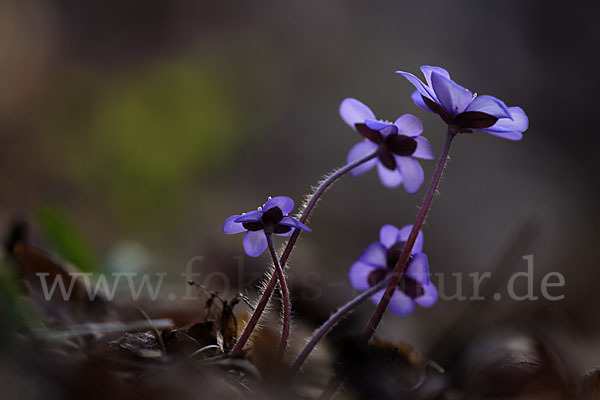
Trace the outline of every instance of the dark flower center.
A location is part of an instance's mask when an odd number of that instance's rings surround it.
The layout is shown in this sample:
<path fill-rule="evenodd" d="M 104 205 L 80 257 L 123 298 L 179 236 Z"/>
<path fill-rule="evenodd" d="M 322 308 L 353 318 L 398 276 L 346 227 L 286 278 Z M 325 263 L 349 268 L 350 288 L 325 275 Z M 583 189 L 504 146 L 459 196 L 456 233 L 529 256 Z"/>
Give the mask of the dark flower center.
<path fill-rule="evenodd" d="M 271 208 L 265 212 L 264 213 L 262 217 L 262 221 L 265 226 L 270 225 L 274 226 L 275 225 L 283 219 L 283 213 L 279 207 L 276 206 Z"/>
<path fill-rule="evenodd" d="M 387 275 L 387 271 L 382 269 L 375 269 L 369 274 L 368 279 L 369 284 L 371 287 L 377 284 L 383 280 L 386 276 Z"/>
<path fill-rule="evenodd" d="M 394 244 L 386 251 L 386 259 L 387 269 L 376 269 L 371 272 L 368 277 L 368 282 L 370 286 L 373 286 L 384 280 L 387 275 L 392 272 L 399 260 L 401 252 L 406 243 L 401 241 Z M 411 298 L 415 298 L 421 296 L 424 292 L 422 285 L 413 279 L 404 275 L 398 284 L 398 288 Z M 412 256 L 408 260 L 408 266 L 412 261 Z"/>
<path fill-rule="evenodd" d="M 364 124 L 355 124 L 356 130 L 365 138 L 379 146 L 377 152 L 380 162 L 387 168 L 391 170 L 396 169 L 397 165 L 394 155 L 403 156 L 409 156 L 413 154 L 417 147 L 417 142 L 412 138 L 408 136 L 399 134 L 390 134 L 384 137 L 379 131 L 371 129 Z"/>
<path fill-rule="evenodd" d="M 498 118 L 486 113 L 475 111 L 466 111 L 453 117 L 446 109 L 439 104 L 423 96 L 421 97 L 431 111 L 437 114 L 448 124 L 456 128 L 458 133 L 471 133 L 473 129 L 482 129 L 492 127 L 498 120 Z"/>
<path fill-rule="evenodd" d="M 416 281 L 408 277 L 404 277 L 400 282 L 398 286 L 408 297 L 415 298 L 421 296 L 425 293 L 422 285 Z"/>
<path fill-rule="evenodd" d="M 263 224 L 260 222 L 244 222 L 242 224 L 244 228 L 250 231 L 258 231 L 263 229 Z"/>
<path fill-rule="evenodd" d="M 284 217 L 283 213 L 279 207 L 275 206 L 263 213 L 261 220 L 261 222 L 246 222 L 242 224 L 247 230 L 251 231 L 255 231 L 264 230 L 268 233 L 275 233 L 280 234 L 289 232 L 292 228 L 285 225 L 278 224 Z"/>
<path fill-rule="evenodd" d="M 389 247 L 386 253 L 386 257 L 387 267 L 389 270 L 393 270 L 398 262 L 401 254 L 406 242 L 402 241 L 396 243 Z M 408 262 L 410 262 L 411 257 Z"/>

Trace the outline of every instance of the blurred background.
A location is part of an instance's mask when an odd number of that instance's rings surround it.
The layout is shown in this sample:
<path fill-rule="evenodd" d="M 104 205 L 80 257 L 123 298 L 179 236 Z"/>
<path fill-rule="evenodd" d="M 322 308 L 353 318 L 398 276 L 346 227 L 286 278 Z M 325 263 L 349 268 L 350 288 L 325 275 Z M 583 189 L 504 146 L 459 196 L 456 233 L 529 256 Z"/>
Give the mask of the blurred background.
<path fill-rule="evenodd" d="M 348 150 L 360 139 L 338 116 L 338 105 L 344 97 L 356 97 L 371 106 L 378 116 L 391 120 L 406 112 L 423 119 L 426 135 L 438 155 L 444 139 L 444 126 L 437 116 L 422 111 L 411 102 L 412 85 L 393 73 L 399 69 L 416 72 L 424 64 L 444 66 L 456 81 L 479 94 L 491 94 L 527 110 L 531 124 L 522 142 L 510 142 L 482 133 L 458 137 L 424 232 L 432 273 L 444 273 L 447 293 L 456 285 L 452 272 L 526 271 L 523 255 L 534 254 L 536 294 L 545 273 L 560 271 L 567 284 L 552 291 L 566 298 L 555 302 L 490 301 L 481 307 L 454 300 L 438 302 L 432 310 L 418 309 L 409 318 L 385 317 L 380 336 L 408 342 L 425 351 L 439 343 L 439 334 L 466 315 L 500 315 L 497 319 L 476 318 L 484 327 L 536 325 L 558 333 L 583 372 L 600 361 L 597 284 L 600 274 L 596 259 L 599 234 L 597 149 L 600 142 L 592 117 L 597 116 L 599 4 L 591 2 L 568 6 L 559 0 L 486 2 L 461 0 L 416 2 L 308 1 L 219 2 L 178 0 L 78 1 L 1 1 L 0 7 L 0 226 L 7 227 L 14 218 L 26 219 L 47 246 L 83 269 L 111 271 L 139 268 L 173 272 L 172 284 L 186 290 L 179 276 L 192 256 L 205 257 L 195 268 L 198 272 L 226 271 L 237 278 L 231 291 L 247 289 L 252 298 L 257 274 L 264 270 L 267 258 L 243 258 L 245 277 L 236 276 L 243 238 L 220 233 L 224 218 L 262 205 L 268 195 L 287 195 L 299 202 L 325 173 L 344 164 Z M 360 177 L 343 179 L 325 197 L 309 222 L 314 232 L 301 237 L 292 259 L 290 273 L 299 314 L 316 324 L 353 293 L 346 281 L 347 269 L 369 243 L 376 240 L 382 224 L 411 224 L 426 188 L 412 196 L 382 187 L 374 171 Z M 374 306 L 366 303 L 348 324 L 358 332 Z M 464 275 L 464 294 L 472 292 L 471 278 Z M 428 181 L 435 162 L 423 161 Z"/>

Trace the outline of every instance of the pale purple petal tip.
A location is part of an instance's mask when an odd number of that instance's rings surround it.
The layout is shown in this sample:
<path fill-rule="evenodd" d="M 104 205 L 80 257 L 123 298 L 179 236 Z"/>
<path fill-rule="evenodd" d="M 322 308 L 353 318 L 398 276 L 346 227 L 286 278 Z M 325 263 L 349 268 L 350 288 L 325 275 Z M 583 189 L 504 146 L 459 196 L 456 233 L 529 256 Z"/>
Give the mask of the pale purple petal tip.
<path fill-rule="evenodd" d="M 514 141 L 518 141 L 522 139 L 523 137 L 523 133 L 521 132 L 513 131 L 503 132 L 487 131 L 486 129 L 486 132 L 492 135 L 505 139 Z"/>
<path fill-rule="evenodd" d="M 265 213 L 262 211 L 253 211 L 244 214 L 235 219 L 234 222 L 240 223 L 253 222 L 261 222 L 262 218 L 262 215 Z"/>
<path fill-rule="evenodd" d="M 355 124 L 360 123 L 364 123 L 365 119 L 375 119 L 375 116 L 368 106 L 357 100 L 353 98 L 345 98 L 341 103 L 339 109 L 339 113 L 341 117 L 350 127 L 355 128 Z"/>
<path fill-rule="evenodd" d="M 402 71 L 395 71 L 404 77 L 412 84 L 413 84 L 420 94 L 434 101 L 437 101 L 432 91 L 417 77 L 411 73 L 406 72 Z"/>
<path fill-rule="evenodd" d="M 426 159 L 430 160 L 435 158 L 431 145 L 426 138 L 422 136 L 417 136 L 419 137 L 414 138 L 417 143 L 417 147 L 415 151 L 412 155 L 412 157 L 418 157 L 416 158 Z"/>
<path fill-rule="evenodd" d="M 410 157 L 395 156 L 396 160 L 398 164 L 398 167 L 403 178 L 403 182 L 405 189 L 409 194 L 413 194 L 417 192 L 420 188 L 424 180 L 424 174 L 423 170 L 418 161 Z"/>
<path fill-rule="evenodd" d="M 394 291 L 394 293 L 390 301 L 389 308 L 390 312 L 395 315 L 400 316 L 406 316 L 412 313 L 415 307 L 415 301 L 400 290 L 398 289 Z"/>
<path fill-rule="evenodd" d="M 411 97 L 414 103 L 421 108 L 425 110 L 425 111 L 432 112 L 427 106 L 423 100 L 421 93 L 417 90 L 416 90 L 412 93 Z"/>
<path fill-rule="evenodd" d="M 432 87 L 441 105 L 453 116 L 460 114 L 467 108 L 473 99 L 473 95 L 471 91 L 457 84 L 447 77 L 434 71 L 431 76 Z"/>
<path fill-rule="evenodd" d="M 424 293 L 420 296 L 414 299 L 415 302 L 421 306 L 428 308 L 433 306 L 436 302 L 438 298 L 438 292 L 435 286 L 432 282 L 430 282 L 424 285 L 423 284 Z"/>
<path fill-rule="evenodd" d="M 484 95 L 475 98 L 467 108 L 466 111 L 476 111 L 485 113 L 493 116 L 497 118 L 511 118 L 511 116 L 508 107 L 500 100 L 492 96 Z"/>
<path fill-rule="evenodd" d="M 251 257 L 257 257 L 262 254 L 267 247 L 267 240 L 265 234 L 263 230 L 257 231 L 249 231 L 244 235 L 243 242 L 243 247 L 247 255 Z"/>
<path fill-rule="evenodd" d="M 428 284 L 430 280 L 429 273 L 429 267 L 428 260 L 427 256 L 423 253 L 414 254 L 405 272 L 406 276 L 416 281 L 422 285 Z"/>
<path fill-rule="evenodd" d="M 353 288 L 357 290 L 365 290 L 371 287 L 368 280 L 370 272 L 378 268 L 368 264 L 360 261 L 356 261 L 351 267 L 348 274 L 348 277 Z"/>
<path fill-rule="evenodd" d="M 387 224 L 383 226 L 380 230 L 380 242 L 387 248 L 389 248 L 396 243 L 400 241 L 399 232 L 398 228 L 392 225 Z"/>
<path fill-rule="evenodd" d="M 262 210 L 266 211 L 274 207 L 279 207 L 285 216 L 293 210 L 294 206 L 294 202 L 291 198 L 284 196 L 277 196 L 270 198 L 264 205 Z"/>
<path fill-rule="evenodd" d="M 375 267 L 382 268 L 387 268 L 386 249 L 382 244 L 378 242 L 374 242 L 362 253 L 358 260 L 359 261 L 366 263 Z"/>
<path fill-rule="evenodd" d="M 377 162 L 377 170 L 380 180 L 385 187 L 390 188 L 395 188 L 399 186 L 403 181 L 403 177 L 398 169 L 391 170 L 385 167 L 381 162 Z"/>
<path fill-rule="evenodd" d="M 243 225 L 244 224 L 235 222 L 236 219 L 240 217 L 240 215 L 234 215 L 228 218 L 227 218 L 223 225 L 222 231 L 226 234 L 234 234 L 242 232 L 247 230 L 243 227 Z"/>
<path fill-rule="evenodd" d="M 450 79 L 450 75 L 449 75 L 448 71 L 443 68 L 434 66 L 425 65 L 420 67 L 421 70 L 426 80 L 427 84 L 430 88 L 432 87 L 431 76 L 432 73 L 435 72 L 449 79 Z"/>
<path fill-rule="evenodd" d="M 370 141 L 366 140 L 356 144 L 349 152 L 347 158 L 347 163 L 349 164 L 365 157 L 376 152 L 378 146 L 374 143 Z M 350 172 L 350 174 L 355 177 L 360 175 L 364 173 L 374 167 L 378 159 L 374 158 L 354 168 Z"/>
<path fill-rule="evenodd" d="M 279 224 L 291 227 L 296 229 L 300 229 L 311 233 L 311 229 L 309 228 L 304 224 L 292 217 L 288 216 L 284 216 L 280 222 L 279 223 Z"/>
<path fill-rule="evenodd" d="M 394 124 L 398 129 L 398 134 L 414 137 L 420 135 L 423 130 L 423 126 L 421 121 L 415 116 L 411 114 L 404 114 L 395 121 Z"/>
<path fill-rule="evenodd" d="M 523 132 L 527 130 L 529 126 L 529 121 L 527 116 L 523 109 L 519 107 L 509 107 L 509 111 L 512 119 L 507 118 L 499 119 L 492 127 L 480 130 L 492 133 L 493 132 Z"/>

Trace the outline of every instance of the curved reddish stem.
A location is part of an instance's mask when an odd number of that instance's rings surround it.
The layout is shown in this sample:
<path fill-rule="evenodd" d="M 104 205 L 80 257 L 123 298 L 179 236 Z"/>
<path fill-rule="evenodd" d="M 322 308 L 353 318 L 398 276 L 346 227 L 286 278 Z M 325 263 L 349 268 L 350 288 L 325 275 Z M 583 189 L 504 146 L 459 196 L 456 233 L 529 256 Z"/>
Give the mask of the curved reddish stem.
<path fill-rule="evenodd" d="M 418 234 L 423 225 L 439 184 L 443 171 L 447 161 L 452 141 L 456 135 L 455 130 L 449 126 L 445 144 L 437 164 L 432 180 L 408 238 L 403 248 L 398 261 L 392 273 L 384 294 L 372 316 L 359 339 L 359 345 L 366 345 L 378 326 L 388 306 L 392 296 L 403 274 L 408 262 L 410 255 Z M 331 380 L 319 399 L 324 400 L 328 399 L 333 396 L 343 381 L 343 376 L 336 374 Z"/>
<path fill-rule="evenodd" d="M 361 293 L 338 309 L 335 313 L 330 316 L 328 320 L 321 325 L 315 332 L 311 339 L 303 349 L 294 362 L 289 373 L 291 378 L 297 373 L 301 365 L 302 365 L 316 345 L 338 322 L 355 308 L 372 295 L 383 288 L 387 281 L 385 280 Z"/>
<path fill-rule="evenodd" d="M 277 360 L 281 360 L 287 346 L 291 324 L 291 304 L 287 282 L 284 273 L 277 256 L 272 240 L 272 236 L 269 232 L 266 236 L 270 253 L 272 257 L 278 279 L 280 284 L 283 304 L 283 321 L 282 334 L 279 347 L 277 353 Z"/>
<path fill-rule="evenodd" d="M 342 167 L 325 179 L 314 192 L 304 209 L 302 214 L 299 219 L 304 224 L 320 198 L 329 187 L 338 179 L 354 168 L 376 157 L 376 152 L 361 159 L 357 160 Z M 270 279 L 249 321 L 232 350 L 234 353 L 242 350 L 250 337 L 270 299 L 272 293 L 276 286 L 278 279 L 275 273 Z M 300 229 L 295 229 L 290 238 L 280 258 L 280 265 L 283 270 L 301 231 Z"/>

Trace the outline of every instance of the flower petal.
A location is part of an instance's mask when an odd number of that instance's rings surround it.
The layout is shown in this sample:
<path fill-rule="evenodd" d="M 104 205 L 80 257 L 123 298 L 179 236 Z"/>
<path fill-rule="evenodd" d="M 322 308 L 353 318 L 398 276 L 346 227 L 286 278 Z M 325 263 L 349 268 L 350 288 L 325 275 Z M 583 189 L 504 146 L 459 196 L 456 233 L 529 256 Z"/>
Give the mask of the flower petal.
<path fill-rule="evenodd" d="M 277 224 L 279 224 L 302 230 L 309 232 L 311 232 L 311 229 L 306 226 L 306 225 L 292 217 L 288 216 L 284 216 L 280 222 Z"/>
<path fill-rule="evenodd" d="M 358 259 L 358 260 L 378 268 L 387 268 L 386 249 L 380 242 L 374 242 L 366 248 Z"/>
<path fill-rule="evenodd" d="M 396 315 L 401 316 L 405 316 L 410 314 L 414 309 L 414 301 L 400 290 L 396 289 L 392 296 L 388 307 L 391 312 Z M 371 296 L 371 300 L 376 304 L 379 304 L 385 292 L 385 289 L 382 289 Z"/>
<path fill-rule="evenodd" d="M 472 92 L 456 83 L 447 77 L 434 71 L 431 76 L 432 87 L 440 103 L 451 115 L 455 116 L 463 112 L 469 105 L 473 99 Z"/>
<path fill-rule="evenodd" d="M 242 215 L 234 215 L 228 218 L 227 218 L 223 225 L 222 229 L 225 234 L 234 234 L 246 231 L 246 228 L 244 228 L 242 223 L 238 223 L 234 221 Z"/>
<path fill-rule="evenodd" d="M 423 248 L 423 232 L 419 231 L 411 252 L 411 254 L 421 253 Z M 399 230 L 399 241 L 407 241 L 413 226 L 414 225 L 406 225 Z"/>
<path fill-rule="evenodd" d="M 339 109 L 339 113 L 341 117 L 348 125 L 354 129 L 354 125 L 357 123 L 364 123 L 365 119 L 375 119 L 375 116 L 368 106 L 357 100 L 353 98 L 345 98 L 341 103 Z"/>
<path fill-rule="evenodd" d="M 249 231 L 244 235 L 243 242 L 243 246 L 245 251 L 248 256 L 253 257 L 257 257 L 262 254 L 267 247 L 267 240 L 264 231 L 260 230 L 261 231 Z"/>
<path fill-rule="evenodd" d="M 408 267 L 406 268 L 405 275 L 410 278 L 411 278 L 420 284 L 424 285 L 430 282 L 429 273 L 429 267 L 428 260 L 427 256 L 423 253 L 416 253 L 412 258 L 409 263 Z"/>
<path fill-rule="evenodd" d="M 290 198 L 286 196 L 278 196 L 270 198 L 263 206 L 263 211 L 266 211 L 274 207 L 279 207 L 283 214 L 286 215 L 292 211 L 294 207 L 294 201 Z"/>
<path fill-rule="evenodd" d="M 290 229 L 289 231 L 282 233 L 274 233 L 274 235 L 282 237 L 286 237 L 291 236 L 294 231 L 294 229 Z"/>
<path fill-rule="evenodd" d="M 429 281 L 429 283 L 422 285 L 424 291 L 422 295 L 414 299 L 416 303 L 423 307 L 429 308 L 435 304 L 438 298 L 438 293 L 437 289 L 433 283 Z"/>
<path fill-rule="evenodd" d="M 381 289 L 375 293 L 370 297 L 371 301 L 376 305 L 378 305 L 382 298 L 385 292 L 385 289 Z"/>
<path fill-rule="evenodd" d="M 348 277 L 353 288 L 357 290 L 365 290 L 371 287 L 368 280 L 370 273 L 374 270 L 379 268 L 372 265 L 360 261 L 356 261 L 351 267 L 348 274 Z"/>
<path fill-rule="evenodd" d="M 454 119 L 454 123 L 457 128 L 461 131 L 468 131 L 474 129 L 483 129 L 488 128 L 494 125 L 499 119 L 489 114 L 478 111 L 465 111 L 458 115 Z"/>
<path fill-rule="evenodd" d="M 391 170 L 384 166 L 381 162 L 377 162 L 377 171 L 381 181 L 384 186 L 388 188 L 395 188 L 399 186 L 403 181 L 403 177 L 398 169 Z"/>
<path fill-rule="evenodd" d="M 426 80 L 427 84 L 431 89 L 432 88 L 431 75 L 434 71 L 435 72 L 447 78 L 450 79 L 450 75 L 449 75 L 448 71 L 443 68 L 439 67 L 425 65 L 420 67 L 421 70 Z"/>
<path fill-rule="evenodd" d="M 237 223 L 256 222 L 262 222 L 262 217 L 264 213 L 263 211 L 250 211 L 252 212 L 245 213 L 240 216 L 236 219 L 233 221 Z"/>
<path fill-rule="evenodd" d="M 423 131 L 423 127 L 422 123 L 419 118 L 411 114 L 404 114 L 395 121 L 394 124 L 398 129 L 398 133 L 404 135 L 408 136 L 413 137 L 420 135 Z"/>
<path fill-rule="evenodd" d="M 503 132 L 487 131 L 486 129 L 486 132 L 492 135 L 503 138 L 504 139 L 510 140 L 517 141 L 521 140 L 523 138 L 523 134 L 522 132 L 514 131 Z"/>
<path fill-rule="evenodd" d="M 512 119 L 504 118 L 500 119 L 492 126 L 488 128 L 481 130 L 488 132 L 523 132 L 527 130 L 529 125 L 529 121 L 527 116 L 522 108 L 518 107 L 509 107 L 509 111 Z"/>
<path fill-rule="evenodd" d="M 380 230 L 380 241 L 386 248 L 390 248 L 393 245 L 401 240 L 399 234 L 400 233 L 399 229 L 392 225 L 388 225 L 383 226 Z"/>
<path fill-rule="evenodd" d="M 465 111 L 476 111 L 485 113 L 493 116 L 497 118 L 511 118 L 509 110 L 507 106 L 500 100 L 492 96 L 484 95 L 475 98 L 468 106 Z"/>
<path fill-rule="evenodd" d="M 408 315 L 412 313 L 415 307 L 415 303 L 413 299 L 408 296 L 403 292 L 398 289 L 394 292 L 389 305 L 389 309 L 392 314 L 399 316 L 404 316 Z"/>
<path fill-rule="evenodd" d="M 423 83 L 419 78 L 412 74 L 407 72 L 401 71 L 396 71 L 396 73 L 400 74 L 406 78 L 417 90 L 420 94 L 434 101 L 438 101 L 434 94 L 432 90 Z"/>
<path fill-rule="evenodd" d="M 430 160 L 435 158 L 432 148 L 429 142 L 426 138 L 422 136 L 417 136 L 419 137 L 414 138 L 417 143 L 417 147 L 415 151 L 411 156 L 423 159 L 428 159 Z"/>
<path fill-rule="evenodd" d="M 356 144 L 349 152 L 347 158 L 347 163 L 349 164 L 376 152 L 378 147 L 375 143 L 366 140 Z M 374 158 L 354 168 L 350 172 L 350 174 L 355 177 L 360 175 L 373 168 L 378 159 Z"/>
<path fill-rule="evenodd" d="M 393 124 L 391 124 L 379 131 L 384 138 L 388 136 L 388 135 L 395 134 L 398 132 L 398 128 Z"/>
<path fill-rule="evenodd" d="M 381 132 L 368 128 L 366 124 L 362 123 L 360 123 L 355 125 L 355 130 L 362 136 L 366 139 L 376 144 L 379 144 L 383 142 L 383 137 L 381 133 Z"/>
<path fill-rule="evenodd" d="M 417 90 L 416 90 L 412 93 L 411 97 L 414 103 L 418 106 L 426 111 L 430 112 L 434 112 L 424 103 L 421 93 Z"/>
<path fill-rule="evenodd" d="M 374 130 L 381 131 L 389 127 L 393 127 L 393 131 L 388 131 L 387 134 L 392 133 L 396 133 L 397 131 L 395 126 L 391 123 L 374 119 L 367 119 L 366 118 L 365 123 L 369 128 Z"/>
<path fill-rule="evenodd" d="M 403 178 L 403 182 L 405 189 L 407 193 L 412 194 L 417 192 L 421 186 L 424 180 L 424 174 L 423 170 L 418 161 L 411 157 L 396 156 L 396 160 L 401 174 Z"/>

